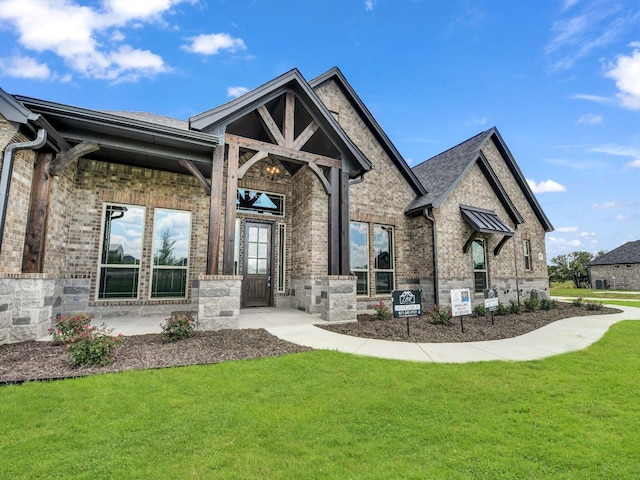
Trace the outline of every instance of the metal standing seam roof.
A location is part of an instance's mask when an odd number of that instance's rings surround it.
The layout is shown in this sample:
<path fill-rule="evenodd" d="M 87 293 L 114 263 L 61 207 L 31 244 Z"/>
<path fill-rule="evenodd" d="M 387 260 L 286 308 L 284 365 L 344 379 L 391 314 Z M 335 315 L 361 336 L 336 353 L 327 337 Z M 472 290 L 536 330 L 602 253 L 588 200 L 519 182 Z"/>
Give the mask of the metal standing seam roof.
<path fill-rule="evenodd" d="M 502 220 L 498 216 L 494 211 L 465 205 L 460 205 L 460 210 L 463 217 L 472 228 L 478 232 L 483 233 L 493 233 L 508 236 L 513 236 L 516 232 L 512 229 Z"/>

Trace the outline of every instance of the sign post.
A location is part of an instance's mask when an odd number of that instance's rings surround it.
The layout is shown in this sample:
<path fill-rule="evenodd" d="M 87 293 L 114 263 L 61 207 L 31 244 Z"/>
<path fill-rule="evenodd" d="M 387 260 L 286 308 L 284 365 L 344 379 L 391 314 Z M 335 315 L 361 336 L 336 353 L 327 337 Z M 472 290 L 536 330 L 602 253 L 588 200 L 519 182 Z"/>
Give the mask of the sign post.
<path fill-rule="evenodd" d="M 490 289 L 484 289 L 484 299 L 485 309 L 491 312 L 491 317 L 492 325 L 494 325 L 494 312 L 498 307 L 498 288 L 492 288 Z"/>
<path fill-rule="evenodd" d="M 464 329 L 463 318 L 464 315 L 470 315 L 472 311 L 471 305 L 470 294 L 470 289 L 451 289 L 451 294 L 452 316 L 460 316 L 461 328 L 462 333 L 464 333 Z"/>
<path fill-rule="evenodd" d="M 407 318 L 407 335 L 410 336 L 410 317 L 420 316 L 422 314 L 421 307 L 421 290 L 396 290 L 392 292 L 393 316 L 395 318 Z"/>

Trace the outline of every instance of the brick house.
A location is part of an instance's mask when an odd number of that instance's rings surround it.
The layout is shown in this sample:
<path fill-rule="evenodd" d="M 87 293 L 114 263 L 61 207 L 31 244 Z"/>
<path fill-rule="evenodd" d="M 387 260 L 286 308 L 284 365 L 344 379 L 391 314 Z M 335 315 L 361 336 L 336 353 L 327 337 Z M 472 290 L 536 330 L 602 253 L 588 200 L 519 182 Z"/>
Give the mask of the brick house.
<path fill-rule="evenodd" d="M 640 290 L 640 240 L 628 242 L 600 256 L 589 263 L 591 284 L 593 288 L 604 289 L 610 288 L 628 290 Z"/>
<path fill-rule="evenodd" d="M 234 100 L 184 121 L 146 113 L 96 111 L 0 92 L 0 148 L 2 152 L 0 214 L 0 344 L 43 336 L 52 315 L 76 311 L 92 312 L 97 318 L 167 315 L 176 310 L 197 310 L 202 329 L 237 328 L 241 308 L 264 306 L 299 309 L 332 320 L 354 320 L 357 309 L 368 309 L 396 289 L 423 289 L 423 304 L 447 303 L 450 288 L 469 287 L 481 302 L 483 288 L 499 287 L 502 302 L 518 299 L 532 289 L 548 289 L 544 237 L 552 228 L 496 128 L 490 129 L 411 170 L 341 72 L 336 67 L 309 82 L 295 69 Z"/>

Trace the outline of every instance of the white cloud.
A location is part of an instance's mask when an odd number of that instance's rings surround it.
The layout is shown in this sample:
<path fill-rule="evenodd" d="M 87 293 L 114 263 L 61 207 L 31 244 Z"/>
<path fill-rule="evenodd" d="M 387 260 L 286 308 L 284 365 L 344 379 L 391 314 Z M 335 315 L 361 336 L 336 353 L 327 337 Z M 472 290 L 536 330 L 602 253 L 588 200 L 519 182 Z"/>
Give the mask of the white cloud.
<path fill-rule="evenodd" d="M 591 237 L 595 237 L 597 235 L 593 232 L 580 232 L 579 236 L 585 238 Z"/>
<path fill-rule="evenodd" d="M 538 183 L 531 179 L 527 179 L 527 182 L 534 193 L 562 192 L 566 191 L 566 187 L 552 180 L 542 181 Z"/>
<path fill-rule="evenodd" d="M 601 104 L 608 104 L 612 103 L 612 100 L 606 97 L 594 95 L 586 94 L 575 94 L 568 97 L 571 99 L 576 99 L 589 101 Z"/>
<path fill-rule="evenodd" d="M 631 147 L 612 144 L 606 144 L 589 148 L 589 152 L 594 152 L 617 156 L 629 157 L 634 159 L 624 166 L 635 168 L 640 167 L 640 148 Z"/>
<path fill-rule="evenodd" d="M 546 240 L 547 240 L 547 242 L 553 245 L 563 246 L 576 247 L 581 246 L 582 244 L 579 239 L 569 240 L 565 240 L 567 239 L 552 236 L 548 236 Z"/>
<path fill-rule="evenodd" d="M 39 63 L 34 59 L 29 57 L 15 56 L 14 57 L 0 58 L 0 72 L 5 75 L 16 78 L 35 79 L 44 80 L 50 78 L 52 74 L 47 64 Z"/>
<path fill-rule="evenodd" d="M 597 124 L 602 123 L 603 118 L 601 115 L 597 115 L 590 113 L 588 113 L 583 115 L 578 119 L 577 123 L 582 124 Z"/>
<path fill-rule="evenodd" d="M 375 1 L 373 0 L 365 0 L 365 7 L 366 11 L 372 11 L 375 5 Z"/>
<path fill-rule="evenodd" d="M 216 33 L 212 34 L 204 34 L 188 38 L 192 42 L 188 45 L 184 45 L 182 48 L 190 52 L 206 55 L 214 55 L 220 53 L 221 50 L 228 50 L 232 52 L 235 52 L 239 50 L 244 50 L 247 48 L 243 40 L 239 38 L 234 38 L 226 33 Z"/>
<path fill-rule="evenodd" d="M 621 215 L 617 215 L 615 218 L 616 221 L 628 221 L 632 218 L 629 216 Z"/>
<path fill-rule="evenodd" d="M 467 125 L 485 125 L 488 123 L 488 119 L 486 118 L 477 118 L 467 122 Z"/>
<path fill-rule="evenodd" d="M 636 110 L 640 110 L 640 51 L 636 47 L 630 56 L 620 55 L 616 58 L 615 62 L 606 74 L 606 76 L 615 80 L 619 92 L 617 95 L 624 107 Z M 636 41 L 632 45 L 638 47 Z"/>
<path fill-rule="evenodd" d="M 0 0 L 0 21 L 6 26 L 14 26 L 17 37 L 17 44 L 25 49 L 38 53 L 51 52 L 60 57 L 71 70 L 89 77 L 117 81 L 134 80 L 140 77 L 171 71 L 160 56 L 147 50 L 133 48 L 129 45 L 121 45 L 125 38 L 122 27 L 140 27 L 142 22 L 156 22 L 175 5 L 194 0 L 149 0 L 141 1 L 119 0 L 103 0 L 102 7 L 81 5 L 74 0 Z M 68 74 L 56 78 L 69 78 Z"/>
<path fill-rule="evenodd" d="M 618 202 L 605 202 L 603 203 L 595 203 L 591 205 L 592 210 L 593 209 L 598 209 L 609 210 L 621 208 L 625 206 L 625 205 Z"/>
<path fill-rule="evenodd" d="M 227 90 L 227 96 L 230 97 L 238 97 L 248 92 L 249 90 L 248 88 L 241 86 L 238 86 L 234 87 L 228 87 Z"/>
<path fill-rule="evenodd" d="M 560 233 L 569 233 L 576 232 L 580 229 L 579 228 L 575 226 L 572 226 L 568 227 L 559 227 L 554 230 Z"/>

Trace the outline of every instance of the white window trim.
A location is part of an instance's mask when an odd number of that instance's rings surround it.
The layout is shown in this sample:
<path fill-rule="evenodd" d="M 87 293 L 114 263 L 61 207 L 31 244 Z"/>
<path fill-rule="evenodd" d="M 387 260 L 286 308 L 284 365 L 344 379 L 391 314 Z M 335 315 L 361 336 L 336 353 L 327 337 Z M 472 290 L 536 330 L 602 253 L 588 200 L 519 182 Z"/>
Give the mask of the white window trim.
<path fill-rule="evenodd" d="M 524 239 L 523 242 L 523 252 L 524 256 L 525 270 L 529 271 L 533 269 L 531 251 L 531 243 L 529 239 Z"/>
<path fill-rule="evenodd" d="M 486 239 L 482 238 L 476 238 L 472 243 L 481 242 L 484 253 L 484 261 L 485 269 L 475 269 L 475 262 L 473 258 L 473 244 L 471 249 L 472 255 L 471 259 L 473 268 L 474 278 L 474 285 L 473 289 L 475 294 L 483 293 L 483 291 L 476 291 L 475 273 L 484 273 L 484 285 L 487 289 L 489 285 L 488 280 L 488 263 Z"/>

